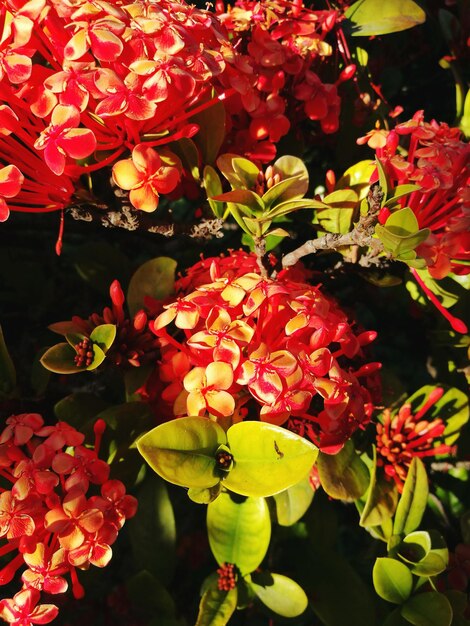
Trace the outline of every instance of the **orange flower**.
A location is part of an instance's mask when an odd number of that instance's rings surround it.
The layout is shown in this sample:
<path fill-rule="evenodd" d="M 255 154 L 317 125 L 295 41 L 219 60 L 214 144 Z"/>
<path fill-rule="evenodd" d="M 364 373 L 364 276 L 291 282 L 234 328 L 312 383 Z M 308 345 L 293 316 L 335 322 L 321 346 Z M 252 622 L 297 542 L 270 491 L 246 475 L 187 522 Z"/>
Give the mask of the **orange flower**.
<path fill-rule="evenodd" d="M 234 411 L 235 405 L 235 401 L 233 397 L 227 390 L 232 386 L 233 380 L 233 372 L 232 368 L 228 363 L 220 362 L 211 362 L 206 368 L 200 367 L 193 368 L 184 378 L 184 387 L 189 394 L 186 400 L 188 415 L 204 415 L 207 411 L 217 416 L 230 416 Z"/>
<path fill-rule="evenodd" d="M 182 165 L 178 157 L 168 150 L 163 150 L 159 153 L 142 143 L 135 146 L 132 152 L 132 158 L 119 161 L 113 166 L 112 174 L 113 180 L 120 188 L 130 191 L 129 200 L 134 207 L 143 211 L 150 212 L 155 211 L 159 203 L 159 195 L 169 193 L 174 190 L 180 180 Z"/>

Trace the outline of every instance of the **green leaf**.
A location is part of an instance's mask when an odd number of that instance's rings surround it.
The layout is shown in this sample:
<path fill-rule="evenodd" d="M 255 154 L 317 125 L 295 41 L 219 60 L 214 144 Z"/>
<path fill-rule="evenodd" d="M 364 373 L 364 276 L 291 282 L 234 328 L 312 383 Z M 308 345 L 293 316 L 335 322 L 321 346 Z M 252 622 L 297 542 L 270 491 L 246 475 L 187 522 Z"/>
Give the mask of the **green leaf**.
<path fill-rule="evenodd" d="M 420 186 L 415 184 L 404 184 L 402 185 L 398 185 L 393 191 L 393 196 L 387 199 L 384 205 L 389 208 L 394 206 L 397 200 L 415 191 L 420 189 Z"/>
<path fill-rule="evenodd" d="M 398 493 L 394 481 L 388 481 L 383 478 L 377 479 L 376 470 L 376 450 L 374 446 L 373 453 L 373 463 L 370 476 L 370 484 L 364 508 L 362 511 L 359 524 L 363 527 L 377 526 L 382 524 L 393 516 L 396 509 L 398 498 Z"/>
<path fill-rule="evenodd" d="M 81 431 L 85 422 L 92 419 L 105 409 L 107 405 L 100 396 L 89 393 L 83 392 L 77 392 L 63 398 L 54 405 L 54 413 L 57 419 L 68 423 Z"/>
<path fill-rule="evenodd" d="M 449 601 L 444 594 L 433 591 L 416 594 L 411 598 L 402 606 L 401 611 L 402 616 L 415 626 L 451 626 L 453 613 Z"/>
<path fill-rule="evenodd" d="M 285 201 L 291 199 L 298 199 L 302 197 L 292 191 L 296 184 L 299 177 L 292 177 L 282 180 L 274 185 L 263 194 L 262 200 L 267 210 L 279 201 Z M 288 193 L 290 189 L 292 193 Z"/>
<path fill-rule="evenodd" d="M 153 615 L 158 614 L 161 619 L 170 618 L 174 618 L 176 613 L 176 606 L 170 594 L 160 581 L 148 571 L 144 570 L 127 579 L 125 583 L 125 588 L 130 599 L 139 616 L 145 619 L 146 623 Z"/>
<path fill-rule="evenodd" d="M 419 223 L 414 213 L 411 208 L 405 207 L 394 212 L 387 218 L 385 225 L 388 231 L 400 237 L 405 237 L 411 234 L 415 234 L 419 229 Z"/>
<path fill-rule="evenodd" d="M 383 195 L 381 202 L 381 207 L 383 207 L 389 192 L 390 184 L 386 173 L 382 163 L 381 163 L 380 159 L 376 158 L 375 161 L 375 165 L 377 169 L 379 177 L 379 185 Z"/>
<path fill-rule="evenodd" d="M 307 168 L 302 159 L 291 155 L 283 155 L 274 162 L 273 167 L 274 174 L 278 173 L 281 175 L 281 179 L 291 178 L 295 177 L 295 184 L 289 186 L 289 190 L 282 196 L 282 200 L 301 198 L 307 193 L 309 184 L 309 177 Z"/>
<path fill-rule="evenodd" d="M 250 189 L 254 187 L 257 181 L 260 170 L 254 163 L 247 159 L 235 155 L 231 163 L 233 170 L 242 184 L 243 188 Z"/>
<path fill-rule="evenodd" d="M 259 567 L 265 556 L 269 545 L 271 534 L 271 524 L 268 506 L 264 498 L 242 498 L 225 492 L 207 506 L 207 528 L 210 547 L 218 564 L 229 563 L 235 564 L 240 571 L 242 576 L 252 572 Z"/>
<path fill-rule="evenodd" d="M 413 574 L 428 577 L 438 575 L 446 569 L 448 563 L 449 557 L 448 549 L 442 536 L 436 531 L 416 531 L 407 535 L 403 540 L 397 550 L 398 557 L 405 561 Z"/>
<path fill-rule="evenodd" d="M 224 203 L 210 199 L 214 196 L 220 195 L 223 191 L 222 184 L 219 175 L 211 165 L 206 165 L 203 171 L 203 183 L 208 199 L 209 204 L 216 218 L 222 219 L 224 215 Z"/>
<path fill-rule="evenodd" d="M 219 495 L 221 491 L 221 483 L 217 483 L 216 485 L 210 488 L 188 488 L 188 497 L 196 503 L 201 504 L 208 504 L 216 499 Z"/>
<path fill-rule="evenodd" d="M 61 374 L 72 374 L 82 372 L 87 369 L 84 367 L 77 367 L 74 362 L 74 359 L 77 353 L 69 343 L 60 343 L 53 346 L 46 351 L 41 358 L 40 361 L 43 366 L 50 371 Z"/>
<path fill-rule="evenodd" d="M 363 160 L 349 167 L 335 185 L 336 189 L 352 189 L 358 194 L 358 200 L 363 200 L 367 195 L 369 191 L 371 178 L 376 168 L 376 163 L 371 160 Z M 361 49 L 357 49 L 358 52 Z"/>
<path fill-rule="evenodd" d="M 277 217 L 281 217 L 295 211 L 302 209 L 324 209 L 326 205 L 322 202 L 317 200 L 312 200 L 305 198 L 297 199 L 288 200 L 277 205 L 273 208 L 266 212 L 265 216 L 273 219 Z"/>
<path fill-rule="evenodd" d="M 329 208 L 321 211 L 317 213 L 318 222 L 324 231 L 332 233 L 346 233 L 350 231 L 354 212 L 354 209 L 340 208 Z"/>
<path fill-rule="evenodd" d="M 303 478 L 311 468 L 318 454 L 318 450 L 313 444 L 284 428 L 261 422 L 249 421 L 236 424 L 230 428 L 227 433 L 228 444 L 234 457 L 234 466 L 224 481 L 224 486 L 232 491 L 243 495 L 267 497 L 284 490 L 293 485 Z"/>
<path fill-rule="evenodd" d="M 193 138 L 194 143 L 197 145 L 202 154 L 202 163 L 212 164 L 215 161 L 225 137 L 225 126 L 226 114 L 224 104 L 220 101 L 216 101 L 205 109 L 190 118 L 190 121 L 199 125 L 199 131 Z M 197 100 L 201 104 L 201 100 Z"/>
<path fill-rule="evenodd" d="M 198 618 L 195 626 L 225 626 L 236 609 L 237 603 L 237 589 L 235 588 L 228 591 L 219 590 L 217 587 L 212 587 L 203 594 L 200 604 Z"/>
<path fill-rule="evenodd" d="M 88 372 L 89 371 L 93 370 L 100 366 L 104 360 L 105 360 L 106 356 L 102 349 L 96 344 L 92 344 L 93 358 L 92 363 L 85 368 Z"/>
<path fill-rule="evenodd" d="M 141 485 L 136 494 L 139 504 L 136 516 L 125 523 L 129 529 L 133 560 L 133 566 L 147 570 L 165 584 L 172 578 L 176 563 L 176 527 L 172 504 L 169 498 L 166 485 L 161 479 L 154 475 L 149 475 Z"/>
<path fill-rule="evenodd" d="M 352 441 L 347 441 L 341 451 L 334 455 L 330 455 L 320 452 L 317 463 L 317 467 L 319 476 L 322 486 L 328 495 L 334 498 L 348 501 L 352 501 L 361 497 L 365 492 L 369 484 L 369 472 L 366 465 L 357 454 Z"/>
<path fill-rule="evenodd" d="M 115 340 L 116 334 L 116 325 L 112 324 L 103 324 L 94 328 L 90 335 L 90 339 L 101 348 L 101 349 L 105 354 L 109 349 Z"/>
<path fill-rule="evenodd" d="M 297 483 L 285 490 L 273 496 L 275 501 L 277 521 L 282 526 L 290 526 L 298 521 L 307 511 L 314 497 L 314 493 L 308 475 Z"/>
<path fill-rule="evenodd" d="M 262 573 L 254 573 L 251 577 L 251 586 L 257 596 L 265 606 L 275 613 L 286 618 L 292 618 L 302 615 L 308 606 L 308 599 L 303 589 L 293 580 L 285 576 L 274 573 L 260 572 Z"/>
<path fill-rule="evenodd" d="M 158 257 L 148 261 L 139 267 L 133 275 L 130 281 L 127 293 L 127 301 L 129 310 L 132 316 L 145 307 L 144 300 L 146 296 L 161 300 L 167 297 L 173 292 L 176 266 L 176 261 L 168 257 Z"/>
<path fill-rule="evenodd" d="M 263 210 L 264 206 L 263 202 L 259 195 L 252 191 L 245 189 L 237 189 L 220 194 L 211 198 L 211 200 L 222 202 L 229 202 L 249 208 L 252 211 Z"/>
<path fill-rule="evenodd" d="M 413 583 L 413 578 L 409 569 L 403 563 L 391 558 L 385 557 L 377 559 L 373 569 L 373 579 L 374 587 L 378 595 L 389 602 L 397 604 L 401 604 L 408 599 L 412 591 Z"/>
<path fill-rule="evenodd" d="M 200 175 L 198 164 L 199 160 L 199 154 L 195 142 L 191 139 L 184 137 L 170 144 L 171 151 L 177 155 L 181 161 L 185 170 L 191 173 L 194 180 L 199 181 Z"/>
<path fill-rule="evenodd" d="M 425 12 L 421 9 L 419 5 L 411 0 L 359 0 L 348 8 L 345 14 L 347 18 L 351 21 L 353 26 L 352 33 L 353 36 L 371 36 L 387 34 L 402 31 L 408 29 L 425 22 L 426 17 Z"/>
<path fill-rule="evenodd" d="M 14 365 L 7 348 L 1 326 L 0 327 L 0 395 L 9 395 L 14 391 L 16 384 L 16 371 Z"/>
<path fill-rule="evenodd" d="M 419 526 L 426 507 L 429 489 L 426 471 L 423 462 L 417 457 L 413 457 L 399 502 L 397 508 L 394 522 L 393 531 L 395 535 L 409 534 Z"/>
<path fill-rule="evenodd" d="M 155 472 L 170 482 L 184 487 L 201 488 L 211 488 L 221 480 L 216 467 L 215 453 L 220 444 L 226 443 L 226 435 L 222 428 L 215 422 L 207 418 L 197 417 L 184 417 L 179 419 L 161 424 L 144 435 L 137 442 L 137 448 L 147 462 Z"/>

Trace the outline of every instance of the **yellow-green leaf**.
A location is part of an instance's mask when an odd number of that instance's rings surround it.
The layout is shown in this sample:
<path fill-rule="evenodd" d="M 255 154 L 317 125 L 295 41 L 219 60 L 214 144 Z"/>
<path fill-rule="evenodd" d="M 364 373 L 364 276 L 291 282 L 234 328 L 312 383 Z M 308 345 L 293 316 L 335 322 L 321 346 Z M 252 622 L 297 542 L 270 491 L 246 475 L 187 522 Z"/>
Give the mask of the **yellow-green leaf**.
<path fill-rule="evenodd" d="M 297 483 L 285 490 L 279 493 L 274 495 L 274 499 L 276 508 L 277 521 L 282 526 L 289 526 L 297 522 L 307 511 L 314 497 L 314 491 L 310 483 L 308 475 Z"/>
<path fill-rule="evenodd" d="M 168 257 L 158 257 L 148 261 L 139 267 L 132 277 L 129 284 L 127 295 L 127 301 L 129 310 L 132 316 L 144 307 L 144 300 L 147 295 L 156 299 L 164 299 L 173 292 L 175 272 L 176 268 L 176 261 Z"/>
<path fill-rule="evenodd" d="M 328 495 L 334 498 L 348 501 L 352 501 L 361 497 L 365 492 L 369 484 L 369 472 L 367 467 L 356 452 L 352 441 L 347 441 L 341 451 L 334 455 L 320 453 L 317 463 L 318 473 L 322 486 Z"/>
<path fill-rule="evenodd" d="M 265 557 L 269 545 L 271 534 L 271 524 L 269 510 L 264 498 L 243 498 L 229 493 L 225 492 L 207 506 L 207 525 L 209 542 L 211 549 L 218 564 L 229 563 L 235 564 L 243 575 L 250 573 L 257 569 Z"/>
<path fill-rule="evenodd" d="M 425 22 L 426 14 L 417 3 L 411 0 L 359 0 L 348 8 L 345 14 L 352 24 L 352 35 L 357 36 L 369 36 L 382 35 L 402 31 L 408 29 Z"/>
<path fill-rule="evenodd" d="M 228 444 L 234 458 L 234 466 L 224 481 L 224 486 L 233 491 L 242 495 L 261 496 L 266 497 L 284 490 L 293 485 L 303 478 L 311 468 L 318 454 L 318 450 L 312 443 L 281 427 L 261 422 L 248 421 L 236 424 L 229 429 L 227 433 Z"/>
<path fill-rule="evenodd" d="M 413 585 L 413 578 L 409 569 L 402 563 L 395 559 L 385 557 L 377 559 L 373 569 L 373 581 L 375 589 L 378 595 L 389 602 L 397 604 L 401 604 L 408 599 L 411 593 Z"/>
<path fill-rule="evenodd" d="M 398 504 L 394 522 L 393 531 L 394 535 L 398 535 L 407 534 L 413 531 L 419 526 L 426 507 L 429 489 L 426 471 L 423 463 L 418 457 L 414 457 L 411 463 L 401 496 Z"/>
<path fill-rule="evenodd" d="M 220 590 L 216 587 L 211 587 L 205 591 L 200 602 L 198 618 L 195 626 L 225 626 L 236 609 L 238 592 L 236 588 L 226 591 Z"/>
<path fill-rule="evenodd" d="M 285 576 L 274 573 L 261 572 L 252 575 L 250 585 L 263 604 L 276 614 L 286 618 L 292 618 L 303 614 L 308 605 L 308 599 L 303 589 L 293 580 Z"/>
<path fill-rule="evenodd" d="M 170 482 L 181 486 L 199 489 L 204 489 L 213 487 L 221 480 L 216 467 L 215 453 L 219 446 L 226 442 L 225 432 L 217 423 L 207 418 L 197 417 L 184 417 L 160 425 L 143 435 L 137 442 L 137 448 L 147 462 L 155 472 Z"/>

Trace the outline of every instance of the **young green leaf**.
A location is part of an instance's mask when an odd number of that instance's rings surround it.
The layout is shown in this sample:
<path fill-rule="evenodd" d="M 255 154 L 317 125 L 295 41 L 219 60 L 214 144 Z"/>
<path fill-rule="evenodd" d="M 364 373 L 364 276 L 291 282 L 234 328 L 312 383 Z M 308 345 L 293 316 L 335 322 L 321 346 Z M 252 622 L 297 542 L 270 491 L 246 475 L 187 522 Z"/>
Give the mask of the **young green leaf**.
<path fill-rule="evenodd" d="M 259 567 L 265 556 L 269 545 L 271 534 L 271 524 L 269 510 L 264 498 L 241 498 L 225 492 L 207 506 L 207 524 L 209 543 L 215 558 L 219 565 L 226 563 L 234 563 L 238 568 L 242 576 L 252 572 Z"/>
<path fill-rule="evenodd" d="M 385 557 L 377 559 L 373 569 L 373 581 L 375 590 L 379 596 L 389 602 L 396 604 L 401 604 L 408 599 L 412 591 L 413 583 L 413 578 L 409 569 L 402 563 L 395 559 Z"/>
<path fill-rule="evenodd" d="M 216 587 L 212 587 L 205 591 L 202 597 L 199 608 L 199 612 L 195 626 L 225 626 L 236 609 L 237 603 L 237 588 L 226 591 L 220 590 Z"/>
<path fill-rule="evenodd" d="M 382 35 L 402 31 L 408 29 L 425 22 L 426 17 L 425 13 L 418 4 L 411 0 L 358 0 L 348 8 L 345 14 L 352 24 L 352 36 L 371 36 Z"/>
<path fill-rule="evenodd" d="M 419 526 L 426 507 L 428 494 L 429 490 L 427 474 L 423 463 L 418 457 L 414 457 L 409 468 L 408 473 L 400 499 L 398 504 L 394 522 L 393 531 L 395 535 L 409 534 Z"/>
<path fill-rule="evenodd" d="M 217 470 L 215 454 L 219 446 L 226 442 L 225 432 L 217 423 L 207 418 L 197 417 L 184 417 L 179 419 L 161 424 L 144 435 L 137 442 L 137 448 L 147 462 L 155 472 L 170 482 L 182 486 L 201 489 L 214 487 L 221 479 Z"/>
<path fill-rule="evenodd" d="M 276 514 L 278 523 L 282 526 L 290 526 L 297 522 L 307 511 L 314 497 L 314 491 L 310 483 L 309 476 L 305 476 L 302 480 L 285 490 L 273 496 L 276 508 Z"/>
<path fill-rule="evenodd" d="M 308 599 L 303 589 L 293 580 L 285 576 L 274 573 L 261 572 L 255 573 L 251 576 L 251 586 L 257 596 L 265 606 L 275 613 L 285 618 L 293 618 L 302 615 L 308 606 Z"/>
<path fill-rule="evenodd" d="M 116 335 L 116 325 L 112 324 L 103 324 L 94 328 L 90 335 L 90 339 L 93 343 L 98 345 L 103 352 L 106 353 L 114 342 Z"/>

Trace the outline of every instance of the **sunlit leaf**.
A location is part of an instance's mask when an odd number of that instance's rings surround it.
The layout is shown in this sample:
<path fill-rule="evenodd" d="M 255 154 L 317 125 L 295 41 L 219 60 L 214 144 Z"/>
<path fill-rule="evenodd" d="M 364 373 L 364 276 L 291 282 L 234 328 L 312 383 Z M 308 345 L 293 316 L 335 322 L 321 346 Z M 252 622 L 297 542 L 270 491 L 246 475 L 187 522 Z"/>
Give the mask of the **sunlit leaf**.
<path fill-rule="evenodd" d="M 274 573 L 261 572 L 255 573 L 251 576 L 251 586 L 257 596 L 270 610 L 279 615 L 286 618 L 292 618 L 301 615 L 306 609 L 308 605 L 308 599 L 303 589 L 293 580 L 285 576 Z"/>
<path fill-rule="evenodd" d="M 378 595 L 389 602 L 397 604 L 401 604 L 408 599 L 411 593 L 413 585 L 413 578 L 411 573 L 407 566 L 395 559 L 385 557 L 377 559 L 373 569 L 373 579 L 374 587 Z"/>
<path fill-rule="evenodd" d="M 361 514 L 360 525 L 364 527 L 377 526 L 383 524 L 385 520 L 390 519 L 394 514 L 396 509 L 398 498 L 398 493 L 394 482 L 385 480 L 384 478 L 377 478 L 376 469 L 376 451 L 374 446 L 374 458 L 370 476 L 370 484 L 364 508 Z"/>
<path fill-rule="evenodd" d="M 353 23 L 352 35 L 359 36 L 363 36 L 382 35 L 402 31 L 423 23 L 426 19 L 426 15 L 419 5 L 411 0 L 359 0 L 348 8 L 345 14 L 348 19 Z"/>
<path fill-rule="evenodd" d="M 74 359 L 77 353 L 69 343 L 60 343 L 53 346 L 46 351 L 40 360 L 41 364 L 47 369 L 52 372 L 62 374 L 72 374 L 87 370 L 86 367 L 77 367 L 75 364 Z"/>
<path fill-rule="evenodd" d="M 425 510 L 429 491 L 427 474 L 423 462 L 417 457 L 413 457 L 399 502 L 397 508 L 394 522 L 393 531 L 394 535 L 408 534 L 415 530 L 419 525 Z"/>
<path fill-rule="evenodd" d="M 295 184 L 290 186 L 288 192 L 283 196 L 283 200 L 301 198 L 307 193 L 309 184 L 309 176 L 307 168 L 301 158 L 290 155 L 284 155 L 274 161 L 273 168 L 274 173 L 280 173 L 282 179 L 295 177 Z"/>
<path fill-rule="evenodd" d="M 370 188 L 370 180 L 376 168 L 375 162 L 371 160 L 364 160 L 354 164 L 348 168 L 337 182 L 335 186 L 336 189 L 353 189 L 358 195 L 358 199 L 361 200 L 366 197 Z M 355 49 L 358 51 L 361 49 Z"/>
<path fill-rule="evenodd" d="M 445 570 L 448 564 L 449 556 L 448 550 L 445 542 L 442 536 L 436 531 L 416 531 L 409 534 L 404 538 L 397 551 L 397 555 L 407 564 L 413 574 L 420 576 L 436 576 Z"/>
<path fill-rule="evenodd" d="M 253 572 L 261 563 L 265 556 L 269 545 L 271 534 L 271 524 L 268 506 L 264 498 L 241 498 L 225 492 L 207 506 L 207 527 L 210 546 L 216 560 L 221 565 L 225 563 L 234 563 L 243 575 Z"/>
<path fill-rule="evenodd" d="M 230 202 L 247 207 L 253 211 L 264 209 L 264 205 L 259 195 L 252 191 L 245 189 L 234 189 L 234 190 L 212 197 L 211 200 L 221 202 Z"/>
<path fill-rule="evenodd" d="M 223 190 L 221 181 L 219 176 L 213 167 L 209 165 L 206 165 L 203 171 L 203 182 L 208 198 L 209 204 L 215 216 L 220 219 L 224 214 L 224 203 L 213 200 L 210 198 L 221 194 Z"/>
<path fill-rule="evenodd" d="M 207 418 L 195 417 L 186 417 L 161 424 L 144 435 L 136 442 L 139 451 L 155 472 L 170 482 L 181 486 L 204 489 L 212 487 L 219 482 L 220 477 L 216 469 L 215 453 L 220 444 L 226 443 L 225 432 L 217 423 Z"/>
<path fill-rule="evenodd" d="M 129 310 L 132 316 L 145 307 L 144 301 L 146 296 L 161 300 L 170 295 L 173 291 L 176 266 L 176 261 L 168 257 L 158 257 L 148 261 L 140 266 L 133 275 L 130 281 L 127 294 L 127 301 Z"/>
<path fill-rule="evenodd" d="M 94 328 L 90 335 L 90 340 L 99 346 L 104 353 L 106 353 L 114 342 L 116 335 L 116 325 L 112 324 L 103 324 Z"/>
<path fill-rule="evenodd" d="M 234 466 L 224 481 L 224 486 L 237 494 L 268 497 L 286 489 L 305 477 L 315 461 L 318 451 L 313 444 L 284 428 L 261 422 L 249 421 L 236 424 L 227 431 L 227 440 L 235 461 Z"/>

